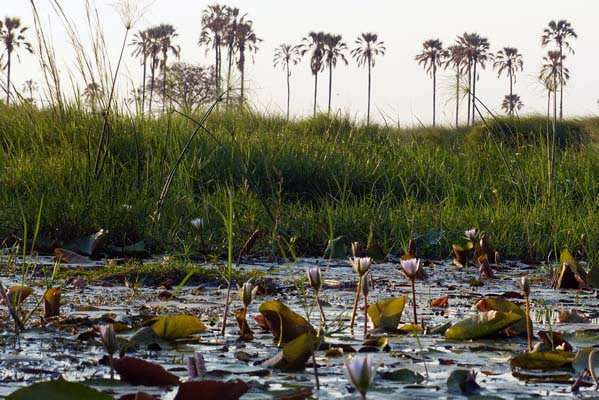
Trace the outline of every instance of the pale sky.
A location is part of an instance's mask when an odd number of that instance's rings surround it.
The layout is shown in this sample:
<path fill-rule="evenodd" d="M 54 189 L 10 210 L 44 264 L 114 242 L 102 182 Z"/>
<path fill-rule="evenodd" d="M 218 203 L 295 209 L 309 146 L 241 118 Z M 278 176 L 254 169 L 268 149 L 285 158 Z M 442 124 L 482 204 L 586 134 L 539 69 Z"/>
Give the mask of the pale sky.
<path fill-rule="evenodd" d="M 220 3 L 240 8 L 253 21 L 255 32 L 263 40 L 252 64 L 246 66 L 248 98 L 257 109 L 283 113 L 286 106 L 286 88 L 284 71 L 272 68 L 273 51 L 281 43 L 297 44 L 308 32 L 321 30 L 342 35 L 350 48 L 354 48 L 354 39 L 362 32 L 377 32 L 388 48 L 386 55 L 378 59 L 373 72 L 372 117 L 380 122 L 382 114 L 389 122 L 412 126 L 431 121 L 432 81 L 414 59 L 426 39 L 439 38 L 447 47 L 463 32 L 476 32 L 489 39 L 492 53 L 506 46 L 517 47 L 524 57 L 524 71 L 518 74 L 514 92 L 519 94 L 525 105 L 522 113 L 544 113 L 547 97 L 537 78 L 546 49 L 541 47 L 540 36 L 550 19 L 568 19 L 580 37 L 571 42 L 576 54 L 568 56 L 565 65 L 571 70 L 571 78 L 564 94 L 564 113 L 569 116 L 585 116 L 598 113 L 599 83 L 598 65 L 599 27 L 599 1 L 595 0 L 423 0 L 411 1 L 389 0 L 229 0 Z M 197 46 L 202 9 L 216 1 L 192 0 L 149 0 L 150 4 L 144 16 L 134 27 L 134 32 L 161 23 L 170 23 L 177 29 L 182 61 L 209 65 L 214 57 Z M 358 119 L 366 118 L 367 72 L 350 60 L 350 66 L 338 64 L 333 77 L 333 108 Z M 62 23 L 50 6 L 50 0 L 35 0 L 43 21 L 51 30 L 53 43 L 59 57 L 61 71 L 75 71 L 72 47 L 62 28 Z M 292 72 L 292 114 L 299 116 L 312 115 L 313 80 L 307 56 Z M 111 0 L 94 0 L 105 32 L 111 60 L 116 63 L 125 29 Z M 507 76 L 498 80 L 490 62 L 477 83 L 477 95 L 492 108 L 499 111 L 502 98 L 510 90 Z M 454 122 L 453 73 L 442 71 L 438 78 L 438 123 L 448 125 Z M 18 88 L 27 79 L 41 80 L 40 68 L 35 57 L 21 52 L 21 61 L 13 69 L 13 81 Z M 2 16 L 19 16 L 26 26 L 33 26 L 30 0 L 2 0 Z M 82 38 L 89 38 L 89 30 L 84 17 L 84 0 L 58 0 L 79 29 Z M 141 81 L 141 68 L 139 62 L 130 56 L 131 48 L 127 48 L 122 82 Z M 319 76 L 319 109 L 326 111 L 328 91 L 328 71 Z M 27 34 L 31 42 L 35 41 L 33 29 Z"/>

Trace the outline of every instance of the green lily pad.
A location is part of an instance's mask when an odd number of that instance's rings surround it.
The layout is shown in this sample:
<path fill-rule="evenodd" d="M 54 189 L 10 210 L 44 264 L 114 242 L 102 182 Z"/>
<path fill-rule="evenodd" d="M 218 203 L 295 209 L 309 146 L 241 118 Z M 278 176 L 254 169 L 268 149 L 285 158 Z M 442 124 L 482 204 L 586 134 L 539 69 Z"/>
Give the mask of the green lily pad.
<path fill-rule="evenodd" d="M 489 297 L 480 300 L 476 305 L 479 311 L 493 311 L 491 310 L 500 311 L 506 313 L 513 313 L 521 316 L 522 320 L 517 322 L 510 326 L 507 333 L 512 336 L 525 335 L 527 331 L 526 324 L 526 311 L 514 303 L 502 297 Z M 530 321 L 531 325 L 532 328 L 532 321 Z"/>
<path fill-rule="evenodd" d="M 451 393 L 467 395 L 474 394 L 480 390 L 480 386 L 476 382 L 476 375 L 473 371 L 469 370 L 461 369 L 453 370 L 447 380 L 448 393 Z"/>
<path fill-rule="evenodd" d="M 432 335 L 443 334 L 452 326 L 452 323 L 449 321 L 443 324 L 439 325 L 438 325 L 432 328 L 427 332 Z"/>
<path fill-rule="evenodd" d="M 567 263 L 571 265 L 574 271 L 574 272 L 578 272 L 578 264 L 576 260 L 569 250 L 568 247 L 564 247 L 561 252 L 560 255 L 560 266 L 561 266 L 565 263 Z"/>
<path fill-rule="evenodd" d="M 520 354 L 515 357 L 509 362 L 512 369 L 519 368 L 519 369 L 538 370 L 543 370 L 543 371 L 567 368 L 568 369 L 572 368 L 572 363 L 575 357 L 574 353 L 562 351 L 548 351 L 544 352 L 528 352 Z"/>
<path fill-rule="evenodd" d="M 263 314 L 266 320 L 268 326 L 273 335 L 275 342 L 280 343 L 284 343 L 289 342 L 301 335 L 305 333 L 309 333 L 316 337 L 316 331 L 308 321 L 304 318 L 290 309 L 279 301 L 276 300 L 264 302 L 259 308 L 259 312 Z"/>
<path fill-rule="evenodd" d="M 420 383 L 425 380 L 424 376 L 407 368 L 401 368 L 399 369 L 380 373 L 381 378 L 387 380 L 405 384 L 415 384 Z"/>
<path fill-rule="evenodd" d="M 367 312 L 375 327 L 387 330 L 395 331 L 400 322 L 403 310 L 407 301 L 407 296 L 405 295 L 401 297 L 392 298 L 369 305 Z"/>
<path fill-rule="evenodd" d="M 70 382 L 62 380 L 56 380 L 44 382 L 36 383 L 20 389 L 8 396 L 6 400 L 36 400 L 40 399 L 49 400 L 78 400 L 82 399 L 91 400 L 112 400 L 113 397 L 80 383 Z"/>
<path fill-rule="evenodd" d="M 304 333 L 286 344 L 280 352 L 276 355 L 262 364 L 262 366 L 285 370 L 291 370 L 295 371 L 304 369 L 306 361 L 311 357 L 314 348 L 316 344 L 315 336 L 311 333 Z"/>
<path fill-rule="evenodd" d="M 454 325 L 445 332 L 445 338 L 453 340 L 464 340 L 484 338 L 495 334 L 522 319 L 521 315 L 514 313 L 507 313 L 499 311 L 489 311 L 487 312 L 482 312 L 459 322 Z"/>
<path fill-rule="evenodd" d="M 327 246 L 324 253 L 323 258 L 328 259 L 336 259 L 345 258 L 347 253 L 346 247 L 343 241 L 343 235 L 328 241 Z"/>
<path fill-rule="evenodd" d="M 144 322 L 145 325 L 150 325 L 153 331 L 161 338 L 167 340 L 173 340 L 189 336 L 193 334 L 202 332 L 206 330 L 206 327 L 197 317 L 189 315 L 170 315 L 166 316 L 158 316 Z"/>

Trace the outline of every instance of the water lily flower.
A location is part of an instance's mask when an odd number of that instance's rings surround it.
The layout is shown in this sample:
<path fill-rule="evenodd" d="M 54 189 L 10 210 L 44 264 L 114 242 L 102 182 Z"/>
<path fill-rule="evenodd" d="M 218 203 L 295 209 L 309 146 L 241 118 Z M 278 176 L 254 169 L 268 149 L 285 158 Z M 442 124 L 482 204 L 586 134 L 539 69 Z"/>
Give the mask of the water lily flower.
<path fill-rule="evenodd" d="M 113 324 L 107 324 L 99 327 L 99 332 L 102 344 L 105 350 L 108 354 L 109 363 L 110 367 L 110 380 L 114 379 L 114 354 L 119 348 L 118 339 L 117 339 Z"/>
<path fill-rule="evenodd" d="M 247 309 L 252 302 L 255 295 L 258 289 L 258 286 L 254 286 L 250 281 L 244 283 L 241 287 L 238 287 L 239 292 L 239 296 L 243 304 L 244 308 Z"/>
<path fill-rule="evenodd" d="M 370 257 L 353 257 L 353 259 L 349 259 L 353 269 L 361 276 L 362 276 L 368 271 L 372 261 Z"/>
<path fill-rule="evenodd" d="M 315 292 L 317 292 L 321 289 L 322 285 L 322 279 L 320 267 L 312 267 L 307 270 L 307 275 L 310 286 L 314 289 Z"/>
<path fill-rule="evenodd" d="M 193 228 L 194 228 L 197 230 L 201 230 L 203 226 L 204 223 L 202 218 L 195 218 L 190 222 Z"/>
<path fill-rule="evenodd" d="M 467 230 L 464 232 L 465 236 L 466 239 L 472 241 L 476 238 L 477 233 L 477 229 L 476 228 L 472 228 L 468 230 Z"/>
<path fill-rule="evenodd" d="M 401 260 L 401 264 L 403 271 L 404 275 L 409 279 L 411 283 L 413 308 L 414 325 L 418 325 L 417 312 L 416 302 L 415 281 L 416 275 L 420 267 L 420 260 L 415 258 L 405 260 Z"/>
<path fill-rule="evenodd" d="M 188 378 L 193 381 L 194 380 L 203 380 L 207 370 L 206 367 L 204 358 L 202 354 L 196 351 L 193 356 L 189 356 L 187 360 L 187 366 Z"/>
<path fill-rule="evenodd" d="M 355 259 L 355 257 L 359 257 L 359 243 L 357 242 L 352 242 L 351 245 L 352 251 L 352 255 Z"/>
<path fill-rule="evenodd" d="M 530 284 L 529 280 L 527 276 L 523 276 L 520 281 L 520 287 L 525 295 L 526 296 L 528 296 L 530 293 Z"/>
<path fill-rule="evenodd" d="M 351 358 L 347 358 L 344 362 L 345 366 L 345 371 L 349 381 L 361 395 L 363 400 L 366 399 L 366 394 L 376 374 L 376 371 L 378 367 L 378 363 L 374 363 L 372 355 L 358 355 Z"/>
<path fill-rule="evenodd" d="M 350 328 L 352 332 L 354 326 L 356 314 L 363 283 L 363 278 L 369 270 L 372 261 L 370 257 L 359 257 L 355 256 L 349 260 L 351 264 L 353 269 L 357 272 L 359 276 L 354 303 L 350 324 Z M 356 250 L 358 246 L 357 242 L 352 243 L 352 249 Z"/>

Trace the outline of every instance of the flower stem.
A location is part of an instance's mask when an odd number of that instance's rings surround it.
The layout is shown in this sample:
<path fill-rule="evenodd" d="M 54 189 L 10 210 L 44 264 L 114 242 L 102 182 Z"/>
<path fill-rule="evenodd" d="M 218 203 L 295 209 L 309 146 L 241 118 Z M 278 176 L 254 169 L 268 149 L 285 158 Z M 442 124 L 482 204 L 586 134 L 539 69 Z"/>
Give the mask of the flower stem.
<path fill-rule="evenodd" d="M 359 299 L 362 286 L 362 276 L 359 277 L 358 285 L 356 290 L 356 294 L 350 324 L 350 328 L 352 335 L 357 311 Z"/>
<path fill-rule="evenodd" d="M 114 359 L 113 354 L 109 354 L 108 356 L 109 360 L 110 370 L 110 379 L 113 380 L 114 380 Z"/>
<path fill-rule="evenodd" d="M 321 303 L 319 297 L 319 293 L 317 290 L 315 293 L 316 304 L 317 303 L 320 313 L 321 319 L 324 324 L 326 324 L 326 319 L 324 311 Z"/>
<path fill-rule="evenodd" d="M 244 338 L 246 333 L 245 331 L 246 323 L 247 309 L 244 305 L 243 310 L 242 319 L 240 333 L 240 337 L 243 338 Z"/>
<path fill-rule="evenodd" d="M 416 300 L 415 283 L 415 279 L 411 279 L 411 285 L 413 301 L 413 311 L 414 321 L 414 325 L 418 325 L 417 313 Z"/>
<path fill-rule="evenodd" d="M 368 312 L 367 314 L 368 307 L 367 296 L 365 293 L 364 298 L 364 339 L 366 339 L 368 334 Z"/>
<path fill-rule="evenodd" d="M 526 293 L 525 296 L 525 312 L 526 322 L 527 336 L 528 350 L 530 353 L 533 349 L 532 342 L 532 322 L 529 315 L 530 315 L 530 304 L 529 297 Z"/>

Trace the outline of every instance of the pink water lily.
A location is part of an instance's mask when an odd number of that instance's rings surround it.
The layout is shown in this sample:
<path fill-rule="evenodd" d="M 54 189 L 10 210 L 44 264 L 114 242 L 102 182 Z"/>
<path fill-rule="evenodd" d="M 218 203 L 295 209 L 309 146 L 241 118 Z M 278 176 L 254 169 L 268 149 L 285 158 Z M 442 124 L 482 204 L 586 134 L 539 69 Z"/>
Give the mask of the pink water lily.
<path fill-rule="evenodd" d="M 378 365 L 373 359 L 372 355 L 358 355 L 351 358 L 344 359 L 345 371 L 349 381 L 361 395 L 362 399 L 366 399 L 366 394 L 375 376 Z"/>
<path fill-rule="evenodd" d="M 401 260 L 401 264 L 404 274 L 411 280 L 415 279 L 417 273 L 420 267 L 420 259 L 413 258 L 405 260 Z"/>
<path fill-rule="evenodd" d="M 307 275 L 310 286 L 317 292 L 321 289 L 322 285 L 322 280 L 321 271 L 319 267 L 312 267 L 307 270 Z"/>

